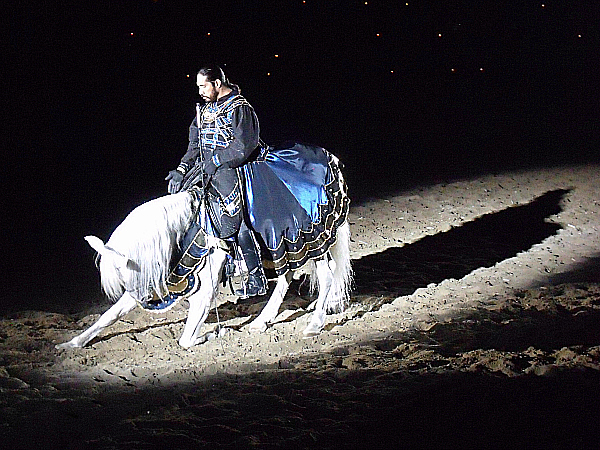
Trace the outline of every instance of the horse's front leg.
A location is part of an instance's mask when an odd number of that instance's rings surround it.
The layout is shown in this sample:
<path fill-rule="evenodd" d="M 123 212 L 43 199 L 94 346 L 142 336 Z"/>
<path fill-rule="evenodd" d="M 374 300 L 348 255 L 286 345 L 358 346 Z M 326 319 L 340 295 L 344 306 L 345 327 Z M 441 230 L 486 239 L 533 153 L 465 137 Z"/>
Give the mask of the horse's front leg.
<path fill-rule="evenodd" d="M 275 318 L 291 283 L 291 271 L 286 274 L 278 277 L 276 286 L 272 294 L 267 303 L 257 318 L 252 321 L 248 326 L 249 331 L 254 332 L 264 332 L 267 328 L 267 324 L 271 323 Z"/>
<path fill-rule="evenodd" d="M 88 343 L 102 331 L 107 327 L 113 324 L 132 310 L 137 306 L 137 302 L 129 293 L 125 292 L 121 298 L 103 314 L 101 316 L 92 326 L 82 333 L 69 341 L 55 346 L 58 349 L 79 348 L 84 346 Z"/>
<path fill-rule="evenodd" d="M 315 310 L 312 315 L 310 323 L 303 332 L 304 337 L 311 337 L 319 334 L 325 322 L 326 315 L 325 302 L 333 283 L 333 274 L 327 260 L 323 259 L 316 262 L 316 273 L 318 280 L 318 297 L 316 303 Z"/>
<path fill-rule="evenodd" d="M 200 286 L 199 290 L 188 298 L 189 306 L 188 317 L 182 334 L 179 340 L 179 345 L 186 348 L 203 343 L 207 340 L 206 336 L 199 333 L 209 313 L 211 303 L 218 291 L 218 286 L 221 276 L 223 266 L 226 260 L 226 254 L 223 250 L 217 249 L 207 257 L 206 263 L 202 268 L 198 274 Z"/>

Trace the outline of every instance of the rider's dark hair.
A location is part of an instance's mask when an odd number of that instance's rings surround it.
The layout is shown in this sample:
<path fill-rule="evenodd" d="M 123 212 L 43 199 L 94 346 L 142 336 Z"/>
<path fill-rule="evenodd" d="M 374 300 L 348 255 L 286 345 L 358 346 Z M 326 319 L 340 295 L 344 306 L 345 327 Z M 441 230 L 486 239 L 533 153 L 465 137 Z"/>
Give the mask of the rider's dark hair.
<path fill-rule="evenodd" d="M 216 81 L 217 79 L 221 81 L 222 84 L 232 89 L 237 90 L 240 94 L 241 90 L 239 86 L 229 81 L 221 67 L 215 64 L 209 64 L 200 69 L 197 74 L 202 75 L 206 77 L 207 81 L 212 82 Z"/>

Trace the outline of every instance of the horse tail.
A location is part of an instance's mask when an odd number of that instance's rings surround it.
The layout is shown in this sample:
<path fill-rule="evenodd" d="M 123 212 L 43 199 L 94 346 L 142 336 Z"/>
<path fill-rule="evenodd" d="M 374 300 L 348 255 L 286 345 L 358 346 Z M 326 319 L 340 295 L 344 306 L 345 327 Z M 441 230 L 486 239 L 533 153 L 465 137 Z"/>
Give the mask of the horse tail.
<path fill-rule="evenodd" d="M 353 273 L 350 256 L 350 229 L 347 220 L 337 229 L 336 242 L 330 247 L 329 251 L 333 261 L 333 281 L 325 306 L 327 312 L 339 312 L 343 311 L 350 301 L 350 294 L 353 281 Z"/>

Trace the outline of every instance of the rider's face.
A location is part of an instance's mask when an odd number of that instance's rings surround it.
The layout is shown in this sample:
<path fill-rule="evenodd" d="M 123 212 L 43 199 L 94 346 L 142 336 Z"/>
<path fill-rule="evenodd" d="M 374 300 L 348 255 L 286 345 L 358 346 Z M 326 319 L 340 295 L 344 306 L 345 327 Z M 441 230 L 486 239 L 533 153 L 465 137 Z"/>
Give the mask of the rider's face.
<path fill-rule="evenodd" d="M 206 76 L 198 74 L 197 77 L 197 85 L 199 89 L 199 93 L 202 98 L 207 102 L 213 102 L 217 100 L 218 96 L 218 91 L 215 85 L 218 81 L 212 82 L 208 81 Z"/>

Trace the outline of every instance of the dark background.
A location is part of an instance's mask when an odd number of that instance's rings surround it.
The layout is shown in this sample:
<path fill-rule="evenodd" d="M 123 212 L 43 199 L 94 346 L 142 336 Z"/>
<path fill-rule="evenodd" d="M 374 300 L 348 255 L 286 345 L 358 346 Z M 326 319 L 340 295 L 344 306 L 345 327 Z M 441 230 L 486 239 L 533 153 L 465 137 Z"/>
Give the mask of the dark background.
<path fill-rule="evenodd" d="M 68 311 L 81 309 L 100 294 L 92 252 L 82 237 L 91 233 L 105 240 L 127 213 L 140 203 L 166 193 L 165 175 L 176 166 L 187 145 L 188 128 L 198 99 L 194 73 L 207 61 L 221 64 L 232 81 L 239 84 L 260 118 L 262 139 L 271 144 L 293 139 L 320 145 L 335 153 L 346 165 L 347 179 L 353 201 L 392 193 L 403 188 L 512 169 L 599 161 L 599 2 L 515 1 L 508 2 L 410 1 L 338 1 L 183 2 L 140 0 L 117 2 L 12 2 L 3 21 L 5 111 L 3 262 L 7 281 L 0 305 L 0 312 L 26 308 Z"/>

